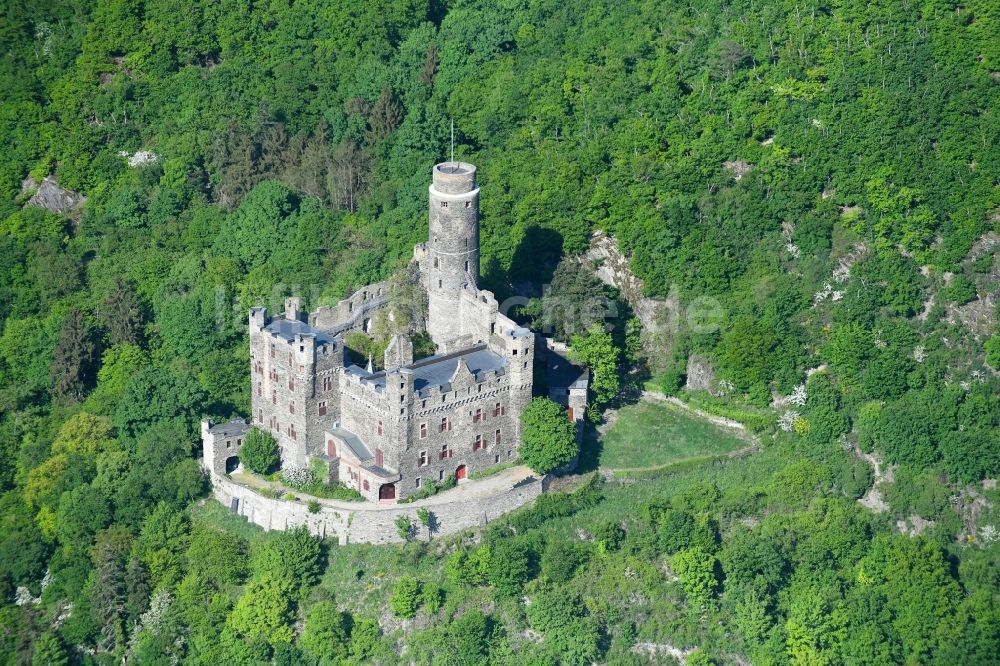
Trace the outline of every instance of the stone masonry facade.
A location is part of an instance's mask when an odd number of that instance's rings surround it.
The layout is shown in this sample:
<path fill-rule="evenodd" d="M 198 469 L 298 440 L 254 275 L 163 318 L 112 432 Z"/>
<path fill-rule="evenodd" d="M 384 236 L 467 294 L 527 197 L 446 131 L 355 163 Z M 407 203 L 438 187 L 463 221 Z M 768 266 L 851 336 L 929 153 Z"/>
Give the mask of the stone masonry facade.
<path fill-rule="evenodd" d="M 405 335 L 394 335 L 385 353 L 383 371 L 349 363 L 343 338 L 353 331 L 368 331 L 377 312 L 390 306 L 387 283 L 368 285 L 332 307 L 322 307 L 311 313 L 302 312 L 300 298 L 287 298 L 283 313 L 270 316 L 265 308 L 251 308 L 249 318 L 253 409 L 248 423 L 203 424 L 204 463 L 216 479 L 237 469 L 240 445 L 250 426 L 272 433 L 280 447 L 282 468 L 307 467 L 321 470 L 326 480 L 356 488 L 367 500 L 392 503 L 449 477 L 466 478 L 470 474 L 516 458 L 521 436 L 520 416 L 532 398 L 535 334 L 501 313 L 493 293 L 479 289 L 479 190 L 474 166 L 460 161 L 435 165 L 429 190 L 429 241 L 414 248 L 412 265 L 428 298 L 427 330 L 438 352 L 430 358 L 414 360 L 412 343 Z M 579 406 L 569 418 L 581 420 L 584 412 Z"/>

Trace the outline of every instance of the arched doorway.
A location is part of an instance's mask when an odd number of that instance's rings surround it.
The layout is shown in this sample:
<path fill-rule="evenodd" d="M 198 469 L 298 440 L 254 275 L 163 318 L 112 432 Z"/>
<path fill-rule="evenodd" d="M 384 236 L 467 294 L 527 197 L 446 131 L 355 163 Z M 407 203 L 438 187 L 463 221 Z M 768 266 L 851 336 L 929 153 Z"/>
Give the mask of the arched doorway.
<path fill-rule="evenodd" d="M 455 474 L 456 479 L 460 480 L 467 478 L 467 468 L 464 464 L 457 467 Z"/>
<path fill-rule="evenodd" d="M 393 500 L 396 498 L 395 485 L 391 483 L 381 485 L 379 489 L 379 500 Z"/>
<path fill-rule="evenodd" d="M 239 468 L 240 464 L 239 458 L 235 456 L 231 456 L 225 460 L 225 473 L 230 474 L 234 473 Z"/>

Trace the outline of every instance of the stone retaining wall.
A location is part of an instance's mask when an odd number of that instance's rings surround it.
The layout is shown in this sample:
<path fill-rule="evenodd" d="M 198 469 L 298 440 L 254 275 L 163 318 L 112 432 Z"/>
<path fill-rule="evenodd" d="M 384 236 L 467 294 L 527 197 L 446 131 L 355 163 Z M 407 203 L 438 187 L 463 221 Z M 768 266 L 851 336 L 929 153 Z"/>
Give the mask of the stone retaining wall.
<path fill-rule="evenodd" d="M 238 500 L 235 512 L 267 530 L 287 530 L 304 524 L 313 535 L 338 539 L 340 544 L 355 543 L 383 544 L 403 542 L 395 523 L 397 516 L 406 515 L 416 527 L 416 539 L 427 540 L 432 537 L 451 535 L 469 528 L 481 527 L 503 515 L 532 501 L 543 491 L 544 479 L 530 478 L 513 487 L 501 490 L 487 497 L 473 498 L 464 497 L 452 502 L 419 501 L 411 504 L 394 505 L 390 508 L 377 508 L 365 503 L 336 502 L 332 500 L 320 500 L 321 510 L 310 514 L 306 502 L 268 498 L 213 472 L 211 478 L 215 498 L 225 506 L 232 508 L 234 499 Z M 433 535 L 417 519 L 417 508 L 426 507 L 432 515 Z"/>

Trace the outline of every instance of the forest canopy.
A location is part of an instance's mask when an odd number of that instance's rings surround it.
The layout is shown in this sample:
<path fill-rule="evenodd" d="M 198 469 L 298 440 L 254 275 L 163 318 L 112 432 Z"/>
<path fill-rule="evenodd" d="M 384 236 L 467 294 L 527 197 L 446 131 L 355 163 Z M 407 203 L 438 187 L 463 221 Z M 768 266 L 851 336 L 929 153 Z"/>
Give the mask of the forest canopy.
<path fill-rule="evenodd" d="M 997 335 L 1000 228 L 1000 15 L 993 0 L 907 2 L 436 0 L 248 2 L 244 0 L 9 0 L 0 7 L 0 659 L 4 663 L 393 663 L 404 640 L 396 618 L 433 617 L 404 641 L 417 664 L 456 654 L 470 663 L 646 663 L 637 645 L 682 645 L 690 663 L 721 663 L 738 652 L 758 663 L 995 663 L 1000 652 L 995 495 L 982 482 L 1000 473 L 1000 339 Z M 250 395 L 246 310 L 298 294 L 308 308 L 334 303 L 361 286 L 400 272 L 426 234 L 426 189 L 432 165 L 448 157 L 453 122 L 455 157 L 476 163 L 482 188 L 482 285 L 503 298 L 540 296 L 545 285 L 573 300 L 599 292 L 620 305 L 606 332 L 593 321 L 552 322 L 537 302 L 516 315 L 553 329 L 600 378 L 590 398 L 604 408 L 650 387 L 743 423 L 766 443 L 757 458 L 642 482 L 642 503 L 626 497 L 626 486 L 547 495 L 473 544 L 457 544 L 446 562 L 417 545 L 359 555 L 296 531 L 269 539 L 198 512 L 208 490 L 198 462 L 197 420 L 248 415 Z M 704 298 L 718 305 L 719 327 L 644 331 L 664 343 L 651 354 L 630 308 L 642 297 L 665 298 L 680 311 Z M 598 231 L 613 238 L 643 288 L 633 295 L 598 286 L 582 256 Z M 858 504 L 873 482 L 867 455 L 894 469 L 880 514 Z M 333 580 L 380 604 L 363 608 L 331 588 Z"/>

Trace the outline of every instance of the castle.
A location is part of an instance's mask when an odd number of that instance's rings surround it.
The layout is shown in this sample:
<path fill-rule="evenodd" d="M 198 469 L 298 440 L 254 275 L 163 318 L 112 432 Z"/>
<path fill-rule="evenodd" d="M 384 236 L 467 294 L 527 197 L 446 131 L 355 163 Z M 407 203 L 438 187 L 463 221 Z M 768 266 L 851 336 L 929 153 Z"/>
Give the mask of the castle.
<path fill-rule="evenodd" d="M 249 318 L 252 385 L 252 425 L 271 433 L 280 445 L 282 468 L 321 467 L 325 481 L 344 483 L 371 501 L 395 501 L 418 492 L 427 484 L 458 478 L 516 458 L 521 436 L 520 416 L 532 398 L 536 335 L 501 313 L 493 293 L 479 289 L 479 189 L 473 164 L 448 162 L 435 165 L 429 192 L 429 241 L 415 246 L 412 265 L 427 300 L 427 331 L 436 348 L 436 355 L 416 361 L 409 336 L 395 333 L 384 353 L 384 371 L 374 371 L 370 358 L 366 368 L 350 362 L 344 342 L 349 333 L 370 331 L 374 316 L 390 307 L 388 283 L 369 284 L 336 305 L 305 314 L 297 297 L 286 299 L 283 314 L 269 317 L 265 308 L 251 308 Z M 202 423 L 204 462 L 214 477 L 229 474 L 239 466 L 238 450 L 251 425 L 239 420 L 224 424 Z M 564 373 L 568 364 L 550 351 L 548 361 L 565 385 L 549 385 L 548 394 L 567 407 L 570 420 L 581 422 L 586 404 L 586 378 L 579 372 Z"/>

